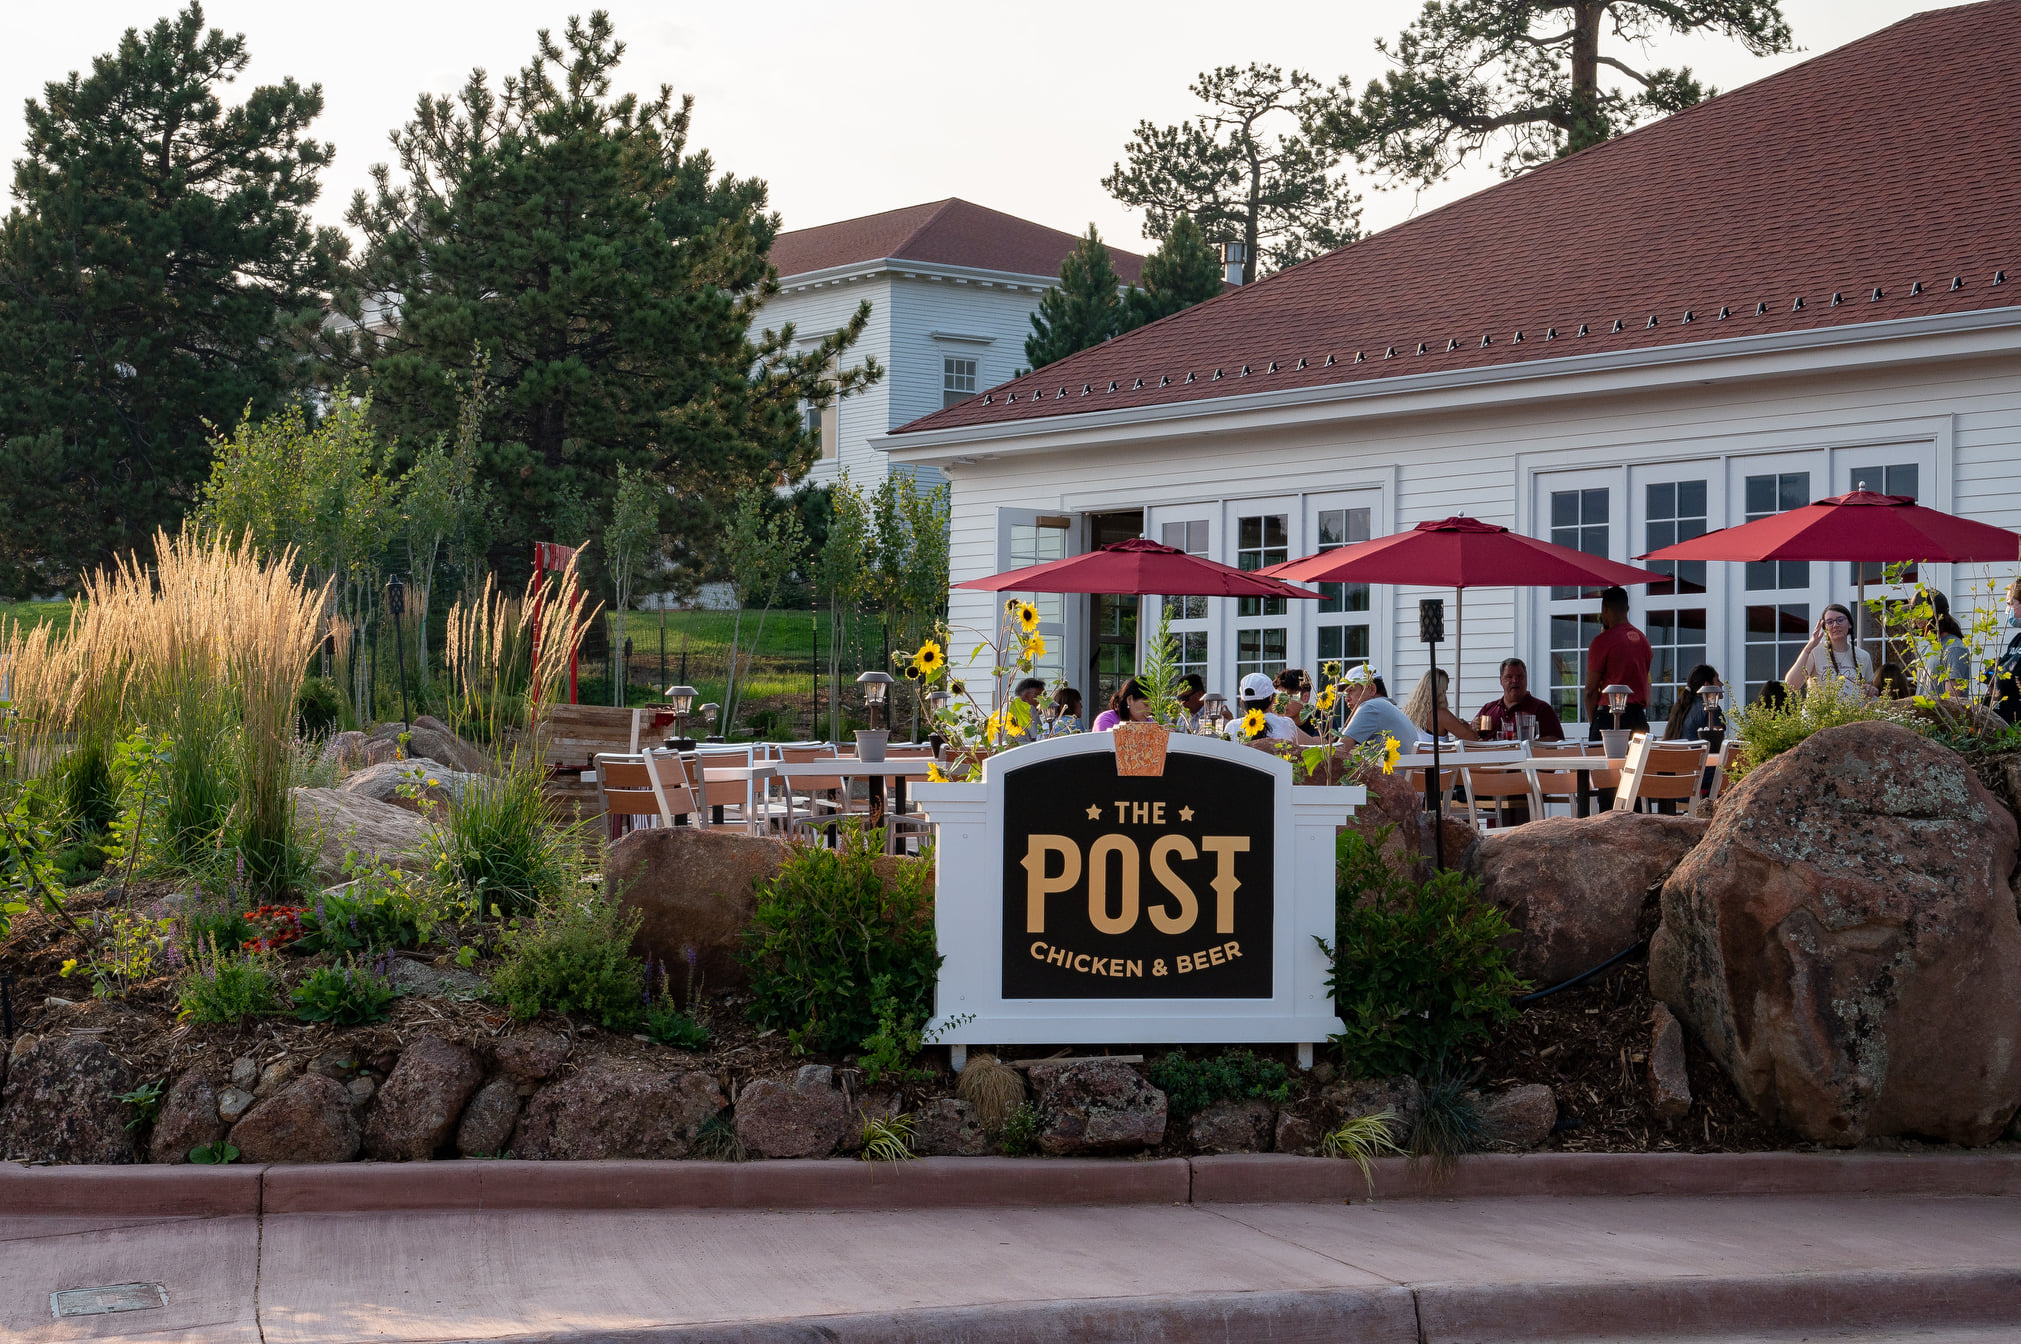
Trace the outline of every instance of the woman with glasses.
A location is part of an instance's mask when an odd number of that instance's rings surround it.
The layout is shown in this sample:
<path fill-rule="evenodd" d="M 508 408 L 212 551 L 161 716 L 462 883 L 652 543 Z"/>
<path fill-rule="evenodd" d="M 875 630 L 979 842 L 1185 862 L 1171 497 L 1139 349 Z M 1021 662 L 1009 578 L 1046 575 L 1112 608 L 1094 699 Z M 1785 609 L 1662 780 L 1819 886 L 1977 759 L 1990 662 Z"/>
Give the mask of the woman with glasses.
<path fill-rule="evenodd" d="M 1833 603 L 1825 608 L 1808 641 L 1783 680 L 1791 692 L 1805 690 L 1811 682 L 1832 682 L 1851 687 L 1864 694 L 1871 694 L 1874 686 L 1873 662 L 1868 652 L 1852 647 L 1852 613 L 1843 604 Z"/>
<path fill-rule="evenodd" d="M 2017 630 L 2002 655 L 1990 661 L 1984 670 L 1987 683 L 1987 703 L 2010 725 L 2021 718 L 2021 686 L 2017 686 L 2017 676 L 2021 676 L 2021 630 Z M 2011 581 L 2004 596 L 2005 624 L 2009 627 L 2021 627 L 2021 578 Z"/>

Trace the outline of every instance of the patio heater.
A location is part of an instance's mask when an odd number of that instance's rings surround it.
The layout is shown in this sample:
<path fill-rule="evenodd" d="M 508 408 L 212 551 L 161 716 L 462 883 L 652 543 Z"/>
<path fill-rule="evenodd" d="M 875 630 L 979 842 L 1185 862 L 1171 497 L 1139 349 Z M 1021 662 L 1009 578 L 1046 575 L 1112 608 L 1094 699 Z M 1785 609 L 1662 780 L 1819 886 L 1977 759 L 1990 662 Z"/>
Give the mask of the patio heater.
<path fill-rule="evenodd" d="M 856 733 L 859 759 L 867 763 L 881 762 L 884 758 L 884 748 L 888 741 L 887 694 L 895 679 L 887 673 L 875 670 L 865 672 L 857 678 L 857 684 L 862 687 L 869 719 L 869 730 Z M 882 719 L 886 726 L 879 727 Z"/>
<path fill-rule="evenodd" d="M 686 724 L 692 713 L 697 692 L 692 686 L 676 685 L 665 689 L 675 726 L 676 735 L 665 740 L 666 749 L 681 751 L 693 751 L 697 743 L 686 735 Z"/>
<path fill-rule="evenodd" d="M 1601 740 L 1609 758 L 1619 758 L 1625 756 L 1631 731 L 1623 728 L 1622 723 L 1630 697 L 1633 693 L 1632 688 L 1619 683 L 1606 686 L 1602 692 L 1608 704 L 1613 726 L 1611 730 L 1601 730 Z"/>
<path fill-rule="evenodd" d="M 1444 870 L 1440 737 L 1435 724 L 1432 734 L 1433 764 L 1426 785 L 1427 802 L 1432 815 L 1436 867 Z M 1431 684 L 1436 687 L 1438 670 L 1436 648 L 1444 639 L 1443 600 L 1436 598 L 1420 599 L 1419 610 L 1419 639 L 1427 646 L 1431 673 Z"/>
<path fill-rule="evenodd" d="M 389 579 L 386 589 L 387 610 L 394 620 L 396 640 L 396 657 L 403 712 L 403 725 L 411 731 L 411 713 L 409 709 L 407 687 L 405 676 L 404 643 L 400 618 L 405 614 L 405 586 L 396 573 Z"/>

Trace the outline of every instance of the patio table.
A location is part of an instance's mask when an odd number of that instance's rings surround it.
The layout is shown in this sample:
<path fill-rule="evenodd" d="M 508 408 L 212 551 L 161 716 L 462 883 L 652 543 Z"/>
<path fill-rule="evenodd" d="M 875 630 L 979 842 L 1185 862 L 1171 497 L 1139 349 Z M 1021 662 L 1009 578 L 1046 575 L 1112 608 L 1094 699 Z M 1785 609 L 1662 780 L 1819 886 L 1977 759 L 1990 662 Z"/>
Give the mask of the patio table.
<path fill-rule="evenodd" d="M 791 779 L 808 777 L 845 778 L 862 777 L 868 781 L 871 798 L 874 802 L 873 815 L 879 815 L 885 797 L 884 788 L 887 778 L 892 784 L 890 816 L 902 816 L 905 810 L 905 786 L 908 779 L 925 777 L 940 763 L 927 757 L 895 758 L 880 762 L 865 762 L 853 757 L 838 756 L 810 762 L 775 763 L 773 767 L 779 776 L 790 784 Z M 886 826 L 886 852 L 895 852 L 895 827 Z"/>
<path fill-rule="evenodd" d="M 759 762 L 744 766 L 702 766 L 702 783 L 744 783 L 756 780 L 767 781 L 764 795 L 769 799 L 769 780 L 779 777 L 785 769 L 779 762 Z M 713 824 L 724 824 L 726 804 L 714 804 L 711 809 L 711 819 Z M 581 771 L 582 782 L 591 784 L 598 782 L 598 772 L 594 770 Z M 692 774 L 698 758 L 690 753 L 683 753 L 683 761 Z"/>
<path fill-rule="evenodd" d="M 1527 758 L 1523 761 L 1479 764 L 1467 767 L 1479 771 L 1523 772 L 1533 779 L 1539 774 L 1577 774 L 1580 779 L 1575 814 L 1583 819 L 1591 815 L 1593 801 L 1597 795 L 1591 780 L 1593 772 L 1620 771 L 1626 758 L 1606 758 L 1594 756 L 1546 756 Z"/>

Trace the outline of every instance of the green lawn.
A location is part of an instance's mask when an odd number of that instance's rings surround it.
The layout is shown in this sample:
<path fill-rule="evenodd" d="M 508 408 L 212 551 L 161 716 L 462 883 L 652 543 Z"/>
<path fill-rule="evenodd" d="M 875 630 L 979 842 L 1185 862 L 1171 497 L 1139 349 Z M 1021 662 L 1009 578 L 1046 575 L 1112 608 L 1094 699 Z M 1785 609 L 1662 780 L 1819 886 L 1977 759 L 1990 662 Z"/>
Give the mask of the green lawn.
<path fill-rule="evenodd" d="M 60 626 L 68 626 L 70 605 L 65 601 L 39 602 L 0 603 L 0 623 L 11 625 L 16 622 L 29 626 L 52 621 Z"/>

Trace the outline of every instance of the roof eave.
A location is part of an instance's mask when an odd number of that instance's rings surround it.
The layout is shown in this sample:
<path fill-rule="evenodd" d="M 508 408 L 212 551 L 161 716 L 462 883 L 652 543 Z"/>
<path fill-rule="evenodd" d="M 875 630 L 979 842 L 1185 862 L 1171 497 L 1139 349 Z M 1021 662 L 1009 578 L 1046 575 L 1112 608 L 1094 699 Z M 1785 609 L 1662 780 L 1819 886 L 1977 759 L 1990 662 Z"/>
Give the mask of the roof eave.
<path fill-rule="evenodd" d="M 895 257 L 886 257 L 838 265 L 779 277 L 779 284 L 782 292 L 891 274 L 907 277 L 915 276 L 1008 287 L 1052 288 L 1060 284 L 1058 275 L 1038 275 Z"/>

